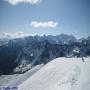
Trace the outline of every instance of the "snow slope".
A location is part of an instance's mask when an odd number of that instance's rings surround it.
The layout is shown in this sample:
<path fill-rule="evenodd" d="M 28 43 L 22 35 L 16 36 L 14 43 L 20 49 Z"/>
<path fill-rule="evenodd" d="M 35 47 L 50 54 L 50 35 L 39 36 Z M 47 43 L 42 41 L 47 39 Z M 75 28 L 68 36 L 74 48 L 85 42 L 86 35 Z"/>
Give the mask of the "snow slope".
<path fill-rule="evenodd" d="M 30 70 L 23 74 L 19 74 L 9 75 L 4 75 L 0 76 L 0 87 L 16 87 L 26 80 L 38 71 L 45 65 L 41 64 L 39 65 L 37 65 Z"/>
<path fill-rule="evenodd" d="M 84 63 L 81 58 L 58 58 L 52 61 L 47 64 L 41 69 L 39 71 L 29 78 L 24 82 L 20 85 L 19 84 L 18 90 L 90 90 L 90 75 L 89 77 L 90 73 L 90 57 L 86 58 L 85 59 L 84 57 L 85 61 Z"/>

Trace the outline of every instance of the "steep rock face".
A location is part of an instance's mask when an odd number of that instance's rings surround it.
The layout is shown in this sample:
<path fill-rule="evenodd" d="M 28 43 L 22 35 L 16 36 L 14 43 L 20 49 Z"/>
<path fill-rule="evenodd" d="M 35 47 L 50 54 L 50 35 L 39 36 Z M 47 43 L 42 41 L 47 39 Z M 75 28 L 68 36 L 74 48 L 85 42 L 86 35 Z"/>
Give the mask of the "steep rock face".
<path fill-rule="evenodd" d="M 45 64 L 55 58 L 60 57 L 69 57 L 78 56 L 76 57 L 90 56 L 90 39 L 89 37 L 86 39 L 79 40 L 75 39 L 75 37 L 62 34 L 60 35 L 54 36 L 48 35 L 50 36 L 31 36 L 23 38 L 15 39 L 8 41 L 8 43 L 0 46 L 0 74 L 4 74 L 17 73 L 23 73 L 32 68 L 33 66 L 43 63 Z"/>

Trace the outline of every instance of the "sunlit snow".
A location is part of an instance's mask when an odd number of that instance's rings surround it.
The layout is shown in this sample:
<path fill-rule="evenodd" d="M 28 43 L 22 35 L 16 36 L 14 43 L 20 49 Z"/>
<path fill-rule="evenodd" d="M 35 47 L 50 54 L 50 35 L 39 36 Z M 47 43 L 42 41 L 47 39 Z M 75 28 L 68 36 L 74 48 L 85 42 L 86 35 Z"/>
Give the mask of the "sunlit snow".
<path fill-rule="evenodd" d="M 18 87 L 18 90 L 90 90 L 90 76 L 89 78 L 90 72 L 90 57 L 88 58 L 84 58 L 85 62 L 83 62 L 81 58 L 58 58 L 50 62 L 46 65 L 40 70 L 32 76 L 29 78 Z"/>

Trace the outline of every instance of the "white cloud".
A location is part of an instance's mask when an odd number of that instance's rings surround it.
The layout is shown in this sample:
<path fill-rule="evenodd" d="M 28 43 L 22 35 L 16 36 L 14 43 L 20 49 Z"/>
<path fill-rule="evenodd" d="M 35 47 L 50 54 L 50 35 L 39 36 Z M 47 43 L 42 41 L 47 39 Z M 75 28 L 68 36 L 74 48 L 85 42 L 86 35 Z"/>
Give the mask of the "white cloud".
<path fill-rule="evenodd" d="M 12 5 L 16 5 L 20 3 L 28 3 L 34 5 L 32 4 L 37 4 L 41 2 L 43 0 L 3 0 L 5 1 Z"/>
<path fill-rule="evenodd" d="M 31 34 L 27 33 L 25 33 L 20 31 L 18 32 L 1 32 L 0 34 L 0 38 L 20 38 L 25 36 L 29 36 Z"/>
<path fill-rule="evenodd" d="M 44 22 L 32 21 L 30 25 L 33 27 L 38 28 L 50 28 L 48 27 L 53 28 L 57 27 L 58 23 L 59 22 L 50 21 Z"/>

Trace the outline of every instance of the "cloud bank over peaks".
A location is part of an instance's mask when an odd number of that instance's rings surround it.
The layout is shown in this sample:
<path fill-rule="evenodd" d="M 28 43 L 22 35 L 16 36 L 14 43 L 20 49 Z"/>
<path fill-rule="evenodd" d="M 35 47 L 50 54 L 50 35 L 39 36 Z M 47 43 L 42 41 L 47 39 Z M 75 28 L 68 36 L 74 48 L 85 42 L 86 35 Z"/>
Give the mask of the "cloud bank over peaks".
<path fill-rule="evenodd" d="M 25 33 L 21 31 L 17 31 L 19 32 L 0 32 L 0 38 L 21 38 L 25 36 L 29 36 L 30 34 L 29 33 Z"/>
<path fill-rule="evenodd" d="M 20 3 L 26 3 L 34 5 L 34 4 L 38 4 L 43 0 L 3 0 L 5 1 L 12 5 L 16 5 Z"/>

